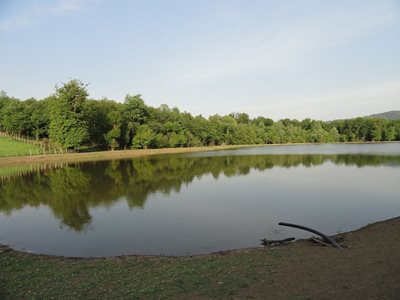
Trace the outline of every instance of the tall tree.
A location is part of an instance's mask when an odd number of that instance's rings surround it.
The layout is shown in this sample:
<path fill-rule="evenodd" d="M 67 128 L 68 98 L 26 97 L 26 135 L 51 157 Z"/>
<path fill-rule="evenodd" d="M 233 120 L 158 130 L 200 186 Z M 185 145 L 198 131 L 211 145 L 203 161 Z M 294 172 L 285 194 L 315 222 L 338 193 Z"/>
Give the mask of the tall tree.
<path fill-rule="evenodd" d="M 123 115 L 126 143 L 124 146 L 132 146 L 132 141 L 137 132 L 138 127 L 146 122 L 148 118 L 149 114 L 148 108 L 143 100 L 142 101 L 141 95 L 134 95 L 136 96 L 127 95 L 125 99 L 123 111 Z"/>
<path fill-rule="evenodd" d="M 89 132 L 87 123 L 84 119 L 83 109 L 85 101 L 87 100 L 88 93 L 85 84 L 78 80 L 72 80 L 60 87 L 61 88 L 56 88 L 56 94 L 52 102 L 50 116 L 50 125 L 49 132 L 51 141 L 65 148 L 76 148 L 82 145 L 86 141 L 89 136 Z"/>
<path fill-rule="evenodd" d="M 2 109 L 2 126 L 5 131 L 11 134 L 20 136 L 25 135 L 29 127 L 29 115 L 25 104 L 15 99 L 10 100 Z"/>
<path fill-rule="evenodd" d="M 33 98 L 25 101 L 27 111 L 29 112 L 28 121 L 29 119 L 29 128 L 30 126 L 27 136 L 34 137 L 37 141 L 39 138 L 48 137 L 49 121 L 50 123 L 49 117 L 47 101 L 45 100 L 41 101 L 37 101 L 37 100 Z"/>

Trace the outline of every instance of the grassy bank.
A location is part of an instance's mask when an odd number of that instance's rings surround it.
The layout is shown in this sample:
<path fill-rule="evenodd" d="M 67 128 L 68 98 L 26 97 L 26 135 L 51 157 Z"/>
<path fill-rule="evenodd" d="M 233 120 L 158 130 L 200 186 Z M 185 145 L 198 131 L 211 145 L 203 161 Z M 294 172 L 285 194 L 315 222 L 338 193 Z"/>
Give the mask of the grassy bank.
<path fill-rule="evenodd" d="M 160 299 L 182 297 L 186 295 L 196 295 L 220 297 L 236 293 L 239 289 L 248 287 L 258 279 L 258 274 L 253 271 L 259 269 L 268 272 L 272 262 L 272 252 L 265 257 L 266 253 L 250 251 L 252 252 L 191 258 L 167 258 L 157 257 L 149 258 L 132 256 L 104 259 L 75 259 L 37 256 L 18 253 L 11 253 L 0 255 L 0 279 L 3 285 L 0 297 L 5 298 L 36 298 L 40 299 L 61 298 L 119 298 Z"/>
<path fill-rule="evenodd" d="M 40 149 L 38 146 L 32 144 L 26 143 L 19 141 L 17 141 L 7 137 L 0 137 L 0 157 L 6 157 L 36 155 L 39 153 Z"/>
<path fill-rule="evenodd" d="M 100 299 L 111 298 L 138 299 L 195 298 L 262 299 L 400 299 L 400 251 L 400 218 L 377 223 L 344 235 L 345 240 L 351 249 L 341 249 L 313 246 L 307 241 L 299 241 L 288 246 L 264 249 L 260 248 L 189 257 L 150 257 L 128 256 L 98 259 L 65 258 L 30 254 L 13 251 L 4 247 L 0 249 L 0 299 L 7 299 Z"/>

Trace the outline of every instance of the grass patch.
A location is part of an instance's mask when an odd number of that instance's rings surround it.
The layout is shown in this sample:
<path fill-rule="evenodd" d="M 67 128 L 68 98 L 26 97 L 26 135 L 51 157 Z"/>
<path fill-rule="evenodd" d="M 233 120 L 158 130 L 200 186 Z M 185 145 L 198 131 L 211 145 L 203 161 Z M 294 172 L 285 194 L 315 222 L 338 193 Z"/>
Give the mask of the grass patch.
<path fill-rule="evenodd" d="M 260 275 L 269 271 L 272 258 L 264 251 L 253 251 L 246 253 L 223 255 L 212 255 L 189 258 L 168 258 L 156 257 L 152 258 L 128 257 L 101 259 L 75 259 L 35 256 L 12 252 L 0 254 L 0 298 L 5 299 L 23 298 L 48 299 L 61 298 L 65 299 L 76 298 L 88 299 L 109 298 L 148 299 L 184 298 L 198 296 L 220 298 L 229 296 L 257 281 Z"/>
<path fill-rule="evenodd" d="M 0 137 L 0 157 L 4 157 L 21 156 L 33 154 L 38 154 L 38 150 L 41 148 L 35 145 L 23 142 L 17 141 L 7 137 Z"/>

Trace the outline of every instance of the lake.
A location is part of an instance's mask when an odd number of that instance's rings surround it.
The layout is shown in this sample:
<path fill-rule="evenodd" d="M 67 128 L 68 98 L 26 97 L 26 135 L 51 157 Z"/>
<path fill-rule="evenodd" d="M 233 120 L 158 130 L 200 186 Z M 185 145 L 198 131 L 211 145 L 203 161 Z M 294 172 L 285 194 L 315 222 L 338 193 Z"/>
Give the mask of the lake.
<path fill-rule="evenodd" d="M 369 223 L 400 216 L 400 143 L 376 144 L 333 144 L 253 147 L 231 150 L 145 157 L 125 160 L 102 161 L 64 165 L 31 166 L 12 170 L 0 169 L 0 243 L 8 245 L 15 249 L 44 254 L 91 257 L 129 254 L 152 255 L 191 255 L 225 250 L 258 246 L 260 238 L 279 239 L 288 237 L 305 238 L 312 234 L 296 229 L 278 226 L 278 222 L 289 222 L 311 227 L 330 235 L 343 231 L 355 230 Z"/>

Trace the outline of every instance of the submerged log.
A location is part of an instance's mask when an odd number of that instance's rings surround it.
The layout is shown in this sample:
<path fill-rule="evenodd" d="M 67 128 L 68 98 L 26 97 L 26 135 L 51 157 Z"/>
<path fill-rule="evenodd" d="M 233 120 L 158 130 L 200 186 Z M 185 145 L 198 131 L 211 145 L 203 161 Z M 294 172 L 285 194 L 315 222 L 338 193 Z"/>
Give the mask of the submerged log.
<path fill-rule="evenodd" d="M 282 222 L 279 222 L 278 225 L 296 228 L 308 231 L 316 234 L 320 236 L 328 242 L 334 247 L 336 248 L 340 248 L 340 247 L 334 239 L 316 230 L 300 225 Z"/>
<path fill-rule="evenodd" d="M 264 238 L 265 239 L 260 239 L 261 243 L 264 247 L 270 246 L 274 244 L 284 244 L 292 241 L 296 239 L 293 237 L 289 237 L 291 238 L 288 238 L 280 240 L 268 240 Z"/>

